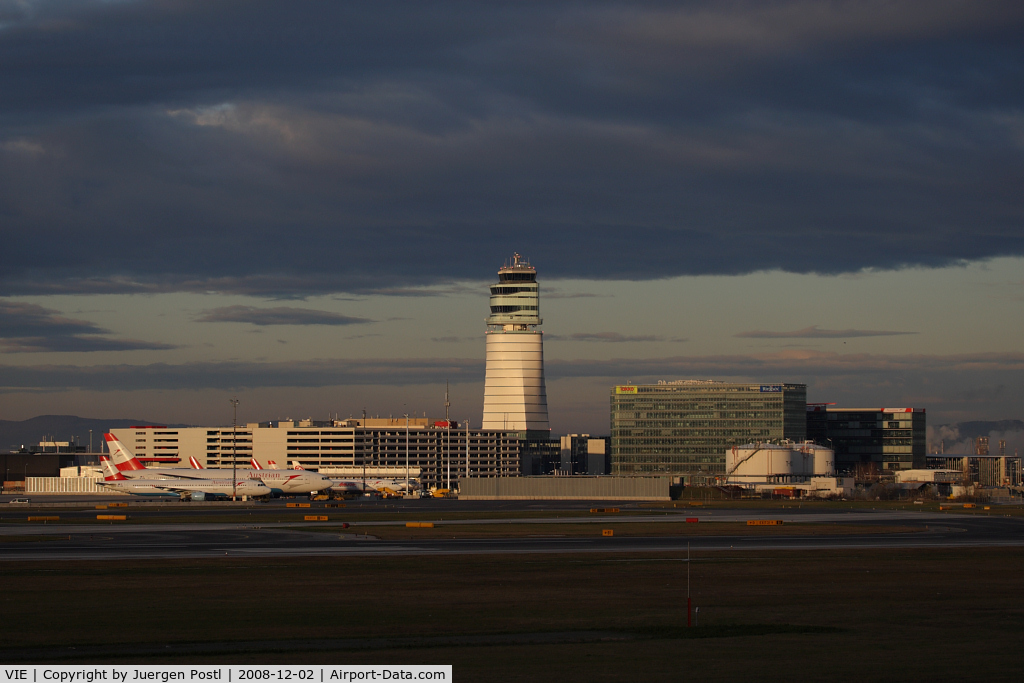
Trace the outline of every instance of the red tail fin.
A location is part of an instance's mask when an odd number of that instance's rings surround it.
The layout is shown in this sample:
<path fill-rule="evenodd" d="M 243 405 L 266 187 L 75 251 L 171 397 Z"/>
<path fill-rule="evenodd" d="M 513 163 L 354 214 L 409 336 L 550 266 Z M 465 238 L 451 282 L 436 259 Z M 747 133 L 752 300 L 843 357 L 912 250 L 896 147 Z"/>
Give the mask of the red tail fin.
<path fill-rule="evenodd" d="M 251 459 L 251 465 L 253 469 L 258 470 L 262 470 L 263 468 L 253 456 Z"/>
<path fill-rule="evenodd" d="M 104 435 L 114 466 L 119 471 L 145 470 L 145 466 L 133 455 L 128 452 L 117 438 L 111 432 Z"/>
<path fill-rule="evenodd" d="M 190 464 L 193 469 L 204 469 L 203 465 L 193 456 L 189 457 Z"/>
<path fill-rule="evenodd" d="M 104 472 L 104 481 L 126 480 L 125 476 L 115 469 L 109 457 L 105 455 L 100 455 L 100 462 Z"/>

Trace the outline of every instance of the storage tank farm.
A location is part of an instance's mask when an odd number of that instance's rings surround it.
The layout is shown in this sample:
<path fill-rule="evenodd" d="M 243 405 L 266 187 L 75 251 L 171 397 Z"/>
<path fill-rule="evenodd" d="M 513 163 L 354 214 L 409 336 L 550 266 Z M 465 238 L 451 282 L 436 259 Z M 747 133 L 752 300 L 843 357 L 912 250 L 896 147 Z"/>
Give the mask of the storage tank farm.
<path fill-rule="evenodd" d="M 482 429 L 549 433 L 549 426 L 543 360 L 543 346 L 539 300 L 539 285 L 536 279 L 536 270 L 517 253 L 498 272 L 498 282 L 490 286 L 490 315 L 486 320 L 486 364 Z"/>
<path fill-rule="evenodd" d="M 768 443 L 748 444 L 731 448 L 727 454 L 727 480 L 728 484 L 791 483 L 803 483 L 814 477 L 834 477 L 834 453 L 832 449 L 809 442 L 800 443 L 783 442 L 778 444 Z"/>

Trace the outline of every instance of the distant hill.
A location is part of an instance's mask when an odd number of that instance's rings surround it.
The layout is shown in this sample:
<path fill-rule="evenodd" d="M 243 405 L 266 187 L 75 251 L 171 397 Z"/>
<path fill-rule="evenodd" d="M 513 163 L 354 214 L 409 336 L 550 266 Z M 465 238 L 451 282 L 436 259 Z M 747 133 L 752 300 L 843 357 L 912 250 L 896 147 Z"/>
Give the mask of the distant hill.
<path fill-rule="evenodd" d="M 944 425 L 943 426 L 957 429 L 961 439 L 972 439 L 987 436 L 992 432 L 1024 431 L 1024 421 L 1017 419 L 1008 419 L 1010 420 L 988 421 L 969 421 Z"/>
<path fill-rule="evenodd" d="M 21 421 L 0 420 L 0 451 L 17 450 L 23 445 L 33 446 L 48 438 L 58 441 L 69 441 L 88 446 L 89 442 L 89 429 L 93 430 L 93 447 L 97 450 L 101 449 L 103 441 L 103 434 L 114 428 L 121 428 L 137 425 L 166 424 L 161 422 L 141 419 L 106 419 L 86 418 L 70 415 L 44 415 Z M 170 424 L 166 426 L 177 427 L 188 426 L 179 424 Z"/>

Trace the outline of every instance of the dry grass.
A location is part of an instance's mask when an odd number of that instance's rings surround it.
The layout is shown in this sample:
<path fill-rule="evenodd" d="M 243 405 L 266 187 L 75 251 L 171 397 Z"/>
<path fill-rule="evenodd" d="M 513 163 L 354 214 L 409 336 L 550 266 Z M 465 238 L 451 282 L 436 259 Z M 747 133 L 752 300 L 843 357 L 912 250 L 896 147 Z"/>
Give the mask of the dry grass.
<path fill-rule="evenodd" d="M 398 557 L 394 558 L 297 558 L 289 560 L 197 560 L 126 562 L 7 563 L 0 566 L 4 620 L 0 621 L 0 640 L 5 648 L 96 643 L 150 643 L 270 639 L 353 638 L 606 629 L 655 633 L 652 639 L 618 643 L 420 648 L 349 652 L 319 651 L 143 659 L 147 662 L 327 663 L 450 663 L 461 680 L 674 681 L 692 676 L 705 681 L 791 677 L 814 681 L 1018 680 L 1016 644 L 1024 631 L 1024 595 L 1020 589 L 1024 548 L 733 553 L 696 556 L 691 568 L 692 594 L 703 624 L 795 624 L 840 629 L 832 633 L 775 633 L 692 640 L 671 636 L 685 622 L 686 568 L 677 555 L 602 558 L 591 555 Z"/>

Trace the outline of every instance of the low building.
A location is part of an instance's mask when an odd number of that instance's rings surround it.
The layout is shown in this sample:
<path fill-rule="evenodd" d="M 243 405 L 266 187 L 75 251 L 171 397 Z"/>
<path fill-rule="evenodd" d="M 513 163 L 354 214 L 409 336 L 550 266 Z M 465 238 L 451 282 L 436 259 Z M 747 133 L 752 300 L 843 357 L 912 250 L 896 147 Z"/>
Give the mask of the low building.
<path fill-rule="evenodd" d="M 853 477 L 813 477 L 804 482 L 780 485 L 768 483 L 755 484 L 750 487 L 758 493 L 789 498 L 816 498 L 845 497 L 852 496 L 855 490 L 855 483 Z"/>
<path fill-rule="evenodd" d="M 1018 487 L 1024 484 L 1021 458 L 1017 456 L 978 454 L 933 454 L 926 456 L 927 468 L 958 472 L 958 482 L 965 486 L 1004 487 L 1002 486 Z"/>
<path fill-rule="evenodd" d="M 559 468 L 561 459 L 560 442 L 558 438 L 551 438 L 549 431 L 521 431 L 508 433 L 520 442 L 520 475 L 525 476 L 537 476 L 555 473 Z"/>
<path fill-rule="evenodd" d="M 557 468 L 558 474 L 573 475 L 606 475 L 610 473 L 610 460 L 609 437 L 592 437 L 588 434 L 571 434 L 560 437 L 560 461 Z M 552 471 L 544 474 L 553 474 L 556 472 Z"/>

